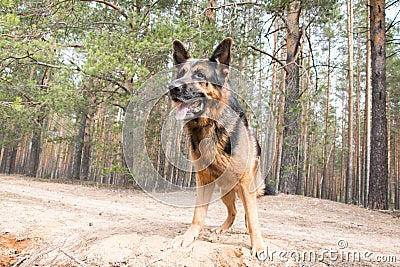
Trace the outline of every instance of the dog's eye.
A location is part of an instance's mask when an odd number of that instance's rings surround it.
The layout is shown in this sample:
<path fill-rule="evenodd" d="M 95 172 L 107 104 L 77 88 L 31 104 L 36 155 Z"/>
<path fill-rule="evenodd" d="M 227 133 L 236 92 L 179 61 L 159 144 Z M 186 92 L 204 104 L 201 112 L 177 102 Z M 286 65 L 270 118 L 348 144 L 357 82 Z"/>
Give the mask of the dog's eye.
<path fill-rule="evenodd" d="M 198 71 L 199 72 L 197 72 L 194 74 L 195 78 L 201 79 L 205 79 L 206 77 L 203 73 Z"/>

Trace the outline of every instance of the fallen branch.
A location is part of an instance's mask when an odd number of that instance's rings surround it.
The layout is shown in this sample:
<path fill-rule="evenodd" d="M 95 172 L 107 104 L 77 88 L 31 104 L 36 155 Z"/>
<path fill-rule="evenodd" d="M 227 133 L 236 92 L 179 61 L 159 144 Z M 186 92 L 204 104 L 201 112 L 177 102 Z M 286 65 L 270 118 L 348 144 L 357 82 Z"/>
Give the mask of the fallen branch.
<path fill-rule="evenodd" d="M 34 266 L 33 265 L 37 259 L 56 250 L 58 250 L 68 257 L 81 266 L 87 266 L 87 264 L 82 261 L 63 248 L 64 243 L 60 245 L 55 245 L 45 248 L 34 254 L 26 261 L 25 261 L 28 257 L 25 257 L 20 260 L 15 264 L 14 263 L 13 267 L 19 266 L 24 267 Z M 26 262 L 22 263 L 24 261 Z"/>
<path fill-rule="evenodd" d="M 22 267 L 28 267 L 33 265 L 33 264 L 38 258 L 43 256 L 61 247 L 59 246 L 61 245 L 55 245 L 41 250 L 37 253 L 33 254 L 26 262 L 20 265 Z"/>
<path fill-rule="evenodd" d="M 62 248 L 60 248 L 60 251 L 73 260 L 77 263 L 81 265 L 82 266 L 88 266 L 85 263 L 74 256 Z"/>

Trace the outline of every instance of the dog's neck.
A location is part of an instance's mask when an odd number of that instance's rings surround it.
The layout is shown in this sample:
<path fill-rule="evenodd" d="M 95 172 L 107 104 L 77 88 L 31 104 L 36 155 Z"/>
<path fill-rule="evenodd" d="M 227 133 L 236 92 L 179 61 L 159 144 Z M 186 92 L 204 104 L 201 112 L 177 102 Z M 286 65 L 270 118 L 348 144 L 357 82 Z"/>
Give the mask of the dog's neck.
<path fill-rule="evenodd" d="M 188 122 L 185 127 L 188 132 L 189 136 L 195 136 L 199 137 L 199 143 L 202 139 L 207 138 L 211 138 L 215 131 L 216 130 L 218 130 L 218 128 L 222 128 L 222 125 L 218 126 L 218 123 L 214 120 L 206 118 L 197 118 Z"/>
<path fill-rule="evenodd" d="M 185 127 L 190 138 L 191 149 L 194 151 L 198 150 L 201 141 L 207 139 L 213 140 L 219 150 L 223 151 L 228 154 L 231 154 L 231 136 L 235 130 L 235 129 L 240 121 L 239 117 L 236 121 L 232 121 L 228 124 L 223 125 L 224 118 L 220 118 L 220 122 L 210 119 L 202 118 L 198 118 L 197 121 L 194 120 L 187 123 Z M 225 126 L 228 125 L 229 127 Z"/>

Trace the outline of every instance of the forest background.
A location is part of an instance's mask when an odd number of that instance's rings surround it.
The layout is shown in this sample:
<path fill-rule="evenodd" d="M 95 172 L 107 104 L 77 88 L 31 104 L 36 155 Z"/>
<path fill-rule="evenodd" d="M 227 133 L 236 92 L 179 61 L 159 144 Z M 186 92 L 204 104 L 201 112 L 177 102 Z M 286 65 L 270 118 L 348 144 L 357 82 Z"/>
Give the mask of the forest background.
<path fill-rule="evenodd" d="M 48 179 L 77 179 L 109 184 L 127 185 L 133 181 L 124 159 L 121 137 L 126 108 L 133 96 L 139 97 L 140 87 L 155 74 L 171 67 L 171 43 L 176 38 L 187 44 L 194 57 L 206 58 L 220 40 L 228 36 L 234 39 L 232 67 L 239 71 L 243 80 L 251 80 L 255 86 L 238 92 L 251 106 L 259 124 L 253 124 L 264 150 L 271 151 L 271 167 L 267 178 L 279 191 L 386 209 L 400 209 L 400 55 L 400 1 L 355 0 L 319 1 L 272 0 L 235 2 L 208 0 L 155 0 L 149 1 L 77 0 L 35 1 L 3 0 L 0 4 L 0 172 L 21 174 Z M 170 108 L 166 98 L 149 122 L 146 138 L 149 142 L 147 148 L 155 169 L 169 181 L 182 186 L 194 186 L 193 172 L 183 172 L 168 163 L 165 153 L 160 147 L 159 122 Z M 267 135 L 262 127 L 270 120 L 268 110 L 272 110 L 274 135 Z M 374 105 L 379 99 L 381 104 L 374 113 Z M 374 30 L 374 19 L 381 30 Z M 150 182 L 152 176 L 142 176 Z M 373 125 L 380 125 L 377 133 Z"/>

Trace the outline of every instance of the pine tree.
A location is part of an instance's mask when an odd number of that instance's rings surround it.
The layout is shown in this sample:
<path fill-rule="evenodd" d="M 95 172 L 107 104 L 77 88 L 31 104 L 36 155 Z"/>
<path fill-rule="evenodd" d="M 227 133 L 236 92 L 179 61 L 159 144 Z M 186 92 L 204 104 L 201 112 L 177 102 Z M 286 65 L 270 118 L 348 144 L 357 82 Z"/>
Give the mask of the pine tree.
<path fill-rule="evenodd" d="M 385 0 L 371 0 L 371 49 L 372 75 L 372 121 L 371 144 L 371 157 L 370 168 L 369 191 L 369 202 L 368 206 L 373 209 L 388 209 L 387 190 L 388 192 L 388 152 L 387 129 L 386 98 L 386 44 L 385 21 Z"/>

